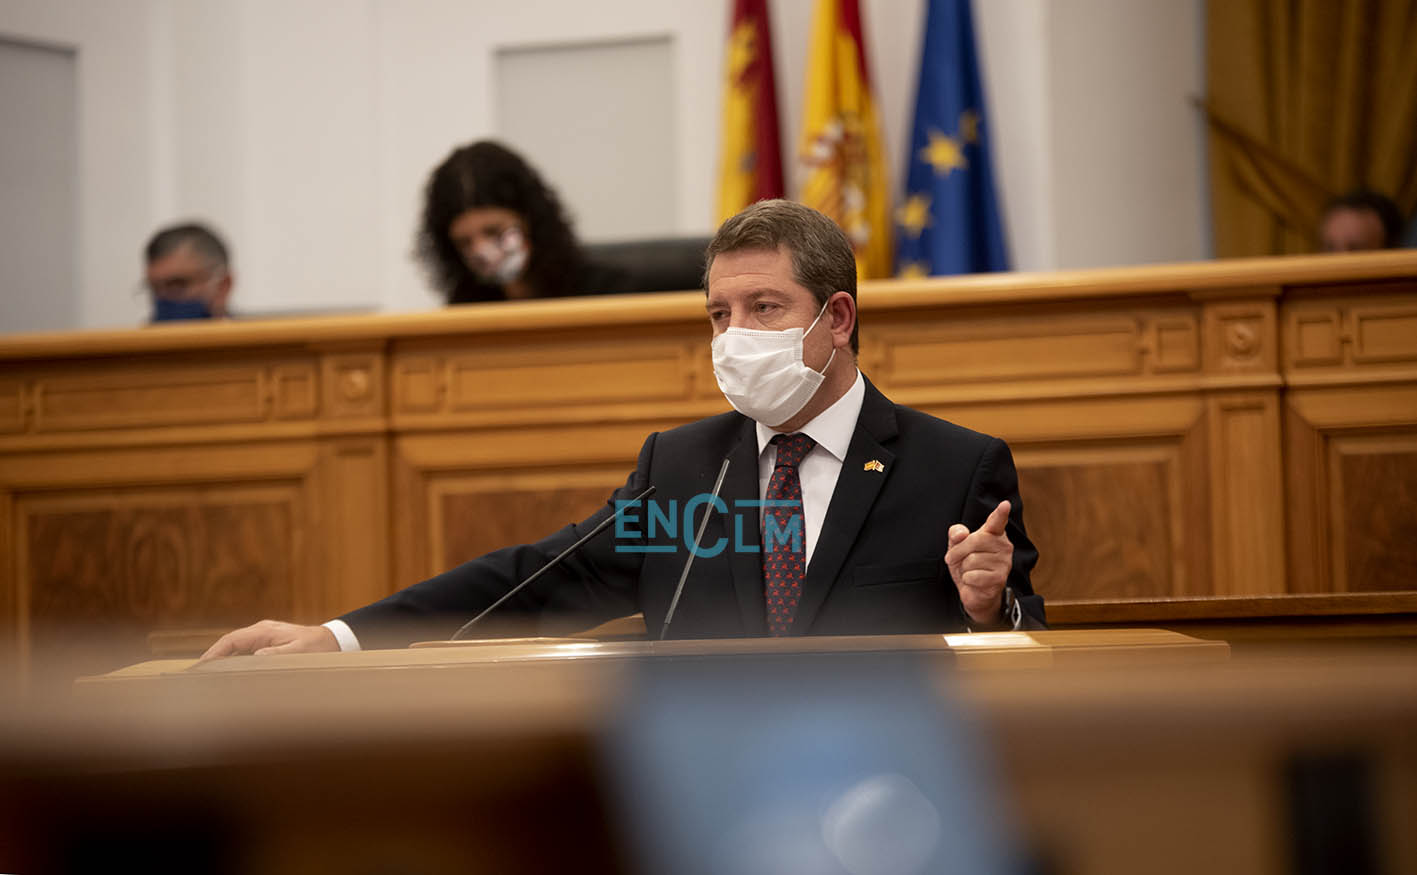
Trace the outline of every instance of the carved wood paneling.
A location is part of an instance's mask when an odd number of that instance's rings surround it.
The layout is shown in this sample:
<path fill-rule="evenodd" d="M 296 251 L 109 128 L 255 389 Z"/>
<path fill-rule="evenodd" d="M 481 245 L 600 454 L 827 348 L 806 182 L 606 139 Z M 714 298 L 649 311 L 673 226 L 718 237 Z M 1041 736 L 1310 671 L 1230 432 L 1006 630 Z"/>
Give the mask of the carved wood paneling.
<path fill-rule="evenodd" d="M 439 515 L 442 526 L 442 546 L 440 567 L 448 568 L 508 545 L 526 543 L 540 539 L 571 523 L 584 519 L 604 504 L 614 487 L 602 486 L 527 488 L 498 491 L 452 491 L 445 487 L 440 490 Z"/>
<path fill-rule="evenodd" d="M 24 427 L 26 402 L 23 384 L 18 381 L 0 380 L 0 433 L 9 433 L 22 431 Z"/>
<path fill-rule="evenodd" d="M 1141 332 L 1137 319 L 1125 317 L 1063 317 L 1054 319 L 967 321 L 962 324 L 908 328 L 892 327 L 884 331 L 886 373 L 892 385 L 950 382 L 968 382 L 1135 374 L 1141 371 Z"/>
<path fill-rule="evenodd" d="M 21 498 L 19 512 L 31 562 L 26 583 L 30 616 L 36 621 L 102 622 L 125 619 L 156 627 L 172 619 L 217 624 L 238 621 L 254 613 L 289 613 L 295 560 L 293 493 L 280 498 L 265 489 L 246 499 L 236 490 L 211 495 L 196 490 L 162 494 L 160 503 L 147 503 L 139 496 L 128 496 L 116 507 L 112 496 L 99 495 L 53 503 Z"/>
<path fill-rule="evenodd" d="M 272 369 L 273 397 L 273 416 L 278 419 L 300 419 L 313 417 L 317 414 L 319 387 L 315 369 L 312 364 L 278 366 Z"/>
<path fill-rule="evenodd" d="M 393 366 L 393 394 L 396 411 L 408 413 L 433 413 L 441 409 L 446 390 L 445 363 L 439 358 L 429 355 L 404 355 L 397 358 Z"/>
<path fill-rule="evenodd" d="M 1042 557 L 1033 577 L 1034 588 L 1048 599 L 1062 600 L 1095 598 L 1116 593 L 1120 597 L 1151 597 L 1177 595 L 1187 591 L 1187 569 L 1184 560 L 1184 526 L 1179 453 L 1175 446 L 1151 448 L 1120 447 L 1107 450 L 1084 448 L 1037 453 L 1022 448 L 1017 452 L 1026 526 Z"/>
<path fill-rule="evenodd" d="M 389 515 L 387 473 L 388 448 L 385 439 L 344 438 L 330 441 L 322 448 L 318 473 L 320 502 L 325 511 L 319 529 L 309 534 L 321 543 L 327 588 L 312 605 L 318 619 L 324 619 L 378 599 L 388 593 L 390 573 Z"/>
<path fill-rule="evenodd" d="M 1360 363 L 1377 362 L 1417 361 L 1417 307 L 1408 304 L 1381 306 L 1355 307 L 1351 310 L 1353 326 L 1353 360 Z"/>
<path fill-rule="evenodd" d="M 634 467 L 632 461 L 626 465 L 592 466 L 564 470 L 514 473 L 492 472 L 441 471 L 426 478 L 426 497 L 433 526 L 430 554 L 434 559 L 434 572 L 508 545 L 526 543 L 545 537 L 570 523 L 579 522 L 601 507 Z"/>
<path fill-rule="evenodd" d="M 1410 298 L 1387 295 L 1365 295 L 1360 292 L 1351 297 L 1303 297 L 1284 306 L 1286 362 L 1300 380 L 1356 378 L 1359 374 L 1388 377 L 1403 373 L 1417 378 L 1417 369 L 1412 366 L 1417 360 L 1417 307 Z"/>
<path fill-rule="evenodd" d="M 1155 336 L 1152 346 L 1154 353 L 1151 369 L 1158 373 L 1197 371 L 1200 365 L 1200 334 L 1197 320 L 1192 317 L 1158 318 L 1153 324 Z"/>
<path fill-rule="evenodd" d="M 18 579 L 24 571 L 25 563 L 15 535 L 13 493 L 0 488 L 0 678 L 7 672 L 13 677 L 14 671 L 3 668 L 6 664 L 21 667 L 27 662 L 26 642 L 21 639 L 21 595 Z"/>
<path fill-rule="evenodd" d="M 1213 593 L 1239 595 L 1285 591 L 1283 480 L 1281 465 L 1278 403 L 1275 395 L 1255 393 L 1234 393 L 1216 396 L 1209 401 L 1210 477 L 1213 504 L 1211 520 Z"/>
<path fill-rule="evenodd" d="M 36 431 L 56 431 L 140 427 L 200 423 L 255 421 L 264 417 L 264 389 L 260 368 L 207 368 L 196 371 L 144 372 L 91 374 L 80 377 L 58 377 L 36 381 Z"/>
<path fill-rule="evenodd" d="M 626 481 L 646 434 L 672 425 L 663 421 L 642 423 L 612 423 L 567 429 L 549 426 L 494 430 L 471 437 L 457 433 L 408 435 L 393 444 L 393 562 L 395 586 L 403 586 L 447 569 L 446 556 L 472 557 L 466 552 L 486 545 L 487 550 L 537 539 L 584 517 Z M 505 520 L 488 518 L 486 525 L 497 526 L 515 540 L 476 539 L 461 522 L 454 524 L 445 521 L 443 495 L 511 495 Z M 564 488 L 576 492 L 559 511 L 557 501 L 546 503 L 546 513 L 521 513 L 515 497 L 553 494 Z M 445 545 L 449 538 L 465 546 L 450 548 Z M 474 520 L 474 531 L 484 521 Z"/>
<path fill-rule="evenodd" d="M 524 337 L 476 346 L 421 343 L 395 350 L 391 359 L 393 419 L 400 427 L 413 429 L 466 428 L 470 429 L 555 422 L 572 424 L 603 418 L 626 420 L 671 417 L 676 425 L 727 409 L 713 378 L 704 331 L 681 331 L 650 334 L 629 340 L 621 337 L 587 339 L 555 332 L 546 337 Z"/>
<path fill-rule="evenodd" d="M 248 489 L 134 491 L 122 494 L 98 493 L 54 499 L 21 497 L 17 502 L 16 522 L 23 544 L 19 599 L 24 637 L 49 660 L 65 661 L 100 641 L 106 658 L 120 662 L 144 656 L 147 632 L 159 628 L 234 627 L 264 616 L 293 616 L 296 569 L 302 567 L 296 530 L 296 489 L 264 488 Z"/>
<path fill-rule="evenodd" d="M 1329 513 L 1326 439 L 1307 419 L 1290 398 L 1285 408 L 1286 522 L 1286 553 L 1289 571 L 1289 591 L 1297 593 L 1319 593 L 1332 591 L 1331 539 L 1327 528 Z"/>
<path fill-rule="evenodd" d="M 337 418 L 374 417 L 384 414 L 385 379 L 384 374 L 384 356 L 373 353 L 327 353 L 321 358 L 324 408 L 329 416 Z"/>
<path fill-rule="evenodd" d="M 230 425 L 278 420 L 309 420 L 317 414 L 318 380 L 314 360 L 281 354 L 265 358 L 246 356 L 216 365 L 212 356 L 197 360 L 185 356 L 164 360 L 151 358 L 96 362 L 92 368 L 50 367 L 37 369 L 27 382 L 0 381 L 0 433 L 28 432 L 42 436 L 107 431 L 131 432 L 170 427 Z"/>
<path fill-rule="evenodd" d="M 1376 386 L 1311 388 L 1291 394 L 1286 400 L 1287 533 L 1293 590 L 1301 592 L 1337 592 L 1417 588 L 1412 565 L 1417 536 L 1412 529 L 1417 510 L 1411 505 L 1417 449 L 1417 385 L 1385 384 Z"/>
<path fill-rule="evenodd" d="M 1344 338 L 1339 311 L 1335 309 L 1327 312 L 1301 312 L 1289 314 L 1289 364 L 1296 366 L 1331 365 L 1341 363 Z"/>
<path fill-rule="evenodd" d="M 448 406 L 452 411 L 527 405 L 546 405 L 688 398 L 691 386 L 684 345 L 675 343 L 625 345 L 620 343 L 532 343 L 523 348 L 479 350 L 448 358 Z"/>
<path fill-rule="evenodd" d="M 1338 588 L 1352 592 L 1408 590 L 1417 589 L 1417 429 L 1404 435 L 1336 438 L 1330 442 L 1330 485 L 1336 547 L 1335 566 Z"/>
<path fill-rule="evenodd" d="M 1207 372 L 1220 375 L 1255 374 L 1277 374 L 1278 354 L 1276 306 L 1274 300 L 1228 300 L 1207 302 L 1204 310 L 1205 342 L 1204 366 Z M 1279 289 L 1268 289 L 1268 296 L 1278 296 Z M 1264 295 L 1265 290 L 1257 289 L 1258 294 Z"/>

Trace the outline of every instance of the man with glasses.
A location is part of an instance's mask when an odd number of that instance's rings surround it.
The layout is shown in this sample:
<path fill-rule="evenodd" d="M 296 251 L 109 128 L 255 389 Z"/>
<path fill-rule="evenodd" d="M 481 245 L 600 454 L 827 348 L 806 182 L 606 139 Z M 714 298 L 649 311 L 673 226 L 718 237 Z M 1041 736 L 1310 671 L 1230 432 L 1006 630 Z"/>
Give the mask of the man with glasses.
<path fill-rule="evenodd" d="M 153 301 L 152 322 L 193 319 L 222 318 L 227 315 L 227 302 L 233 283 L 226 246 L 212 230 L 202 224 L 186 223 L 162 229 L 153 236 L 146 246 L 146 284 Z"/>

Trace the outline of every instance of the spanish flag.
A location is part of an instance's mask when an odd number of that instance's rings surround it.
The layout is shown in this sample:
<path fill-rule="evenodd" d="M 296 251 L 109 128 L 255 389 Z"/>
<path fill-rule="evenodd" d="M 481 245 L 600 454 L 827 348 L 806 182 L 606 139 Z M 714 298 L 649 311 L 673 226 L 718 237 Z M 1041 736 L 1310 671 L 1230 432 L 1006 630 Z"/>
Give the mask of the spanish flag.
<path fill-rule="evenodd" d="M 835 219 L 847 234 L 855 250 L 860 279 L 890 277 L 893 269 L 891 208 L 878 108 L 872 93 L 858 0 L 818 0 L 814 13 L 806 79 L 804 125 L 799 157 L 806 171 L 799 200 Z"/>
<path fill-rule="evenodd" d="M 735 0 L 730 28 L 725 67 L 718 218 L 720 223 L 759 199 L 782 198 L 784 191 L 772 49 L 766 0 Z"/>

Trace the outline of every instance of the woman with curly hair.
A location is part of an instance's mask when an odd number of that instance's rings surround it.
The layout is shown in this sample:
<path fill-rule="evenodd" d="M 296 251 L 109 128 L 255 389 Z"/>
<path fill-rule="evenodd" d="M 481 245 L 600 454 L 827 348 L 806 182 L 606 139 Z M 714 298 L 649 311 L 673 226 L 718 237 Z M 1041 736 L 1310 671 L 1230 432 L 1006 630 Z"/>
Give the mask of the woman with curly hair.
<path fill-rule="evenodd" d="M 455 150 L 433 172 L 427 184 L 417 251 L 432 279 L 452 304 L 509 299 L 563 296 L 614 290 L 616 278 L 584 257 L 557 195 L 521 157 L 494 141 L 479 141 Z"/>

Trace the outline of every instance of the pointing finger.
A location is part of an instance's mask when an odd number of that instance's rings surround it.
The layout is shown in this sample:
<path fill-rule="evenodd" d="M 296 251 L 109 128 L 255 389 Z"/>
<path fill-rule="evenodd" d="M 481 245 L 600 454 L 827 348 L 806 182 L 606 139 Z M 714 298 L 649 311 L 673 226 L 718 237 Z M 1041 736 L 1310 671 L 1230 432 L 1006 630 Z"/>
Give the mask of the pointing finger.
<path fill-rule="evenodd" d="M 952 548 L 964 540 L 969 534 L 967 527 L 961 524 L 955 524 L 948 529 L 948 546 Z"/>
<path fill-rule="evenodd" d="M 1006 499 L 1000 503 L 989 516 L 980 530 L 995 535 L 1004 535 L 1012 504 Z"/>

